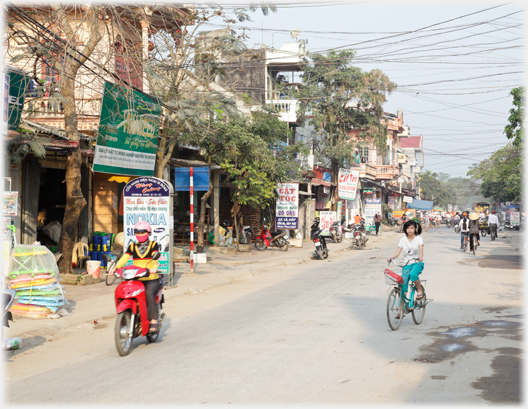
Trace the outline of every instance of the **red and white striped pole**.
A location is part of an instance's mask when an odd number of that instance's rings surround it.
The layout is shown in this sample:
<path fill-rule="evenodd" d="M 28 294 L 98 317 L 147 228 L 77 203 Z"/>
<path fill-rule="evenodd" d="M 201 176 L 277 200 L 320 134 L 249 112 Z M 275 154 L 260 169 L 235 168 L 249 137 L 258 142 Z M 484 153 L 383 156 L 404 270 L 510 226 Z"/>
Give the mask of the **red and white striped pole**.
<path fill-rule="evenodd" d="M 190 263 L 191 275 L 193 272 L 194 261 L 193 252 L 194 248 L 193 244 L 194 238 L 194 216 L 193 193 L 193 167 L 190 167 Z"/>

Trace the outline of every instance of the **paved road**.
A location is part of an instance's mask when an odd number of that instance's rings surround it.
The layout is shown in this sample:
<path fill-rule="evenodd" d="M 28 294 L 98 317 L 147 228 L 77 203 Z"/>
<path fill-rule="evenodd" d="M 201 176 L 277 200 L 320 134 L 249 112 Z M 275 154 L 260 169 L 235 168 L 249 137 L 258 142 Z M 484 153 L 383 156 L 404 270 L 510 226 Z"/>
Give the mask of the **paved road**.
<path fill-rule="evenodd" d="M 429 304 L 423 324 L 417 327 L 407 316 L 398 331 L 390 331 L 385 316 L 387 289 L 382 274 L 388 256 L 393 254 L 399 238 L 395 237 L 380 242 L 379 247 L 367 251 L 351 250 L 331 255 L 328 261 L 311 261 L 255 273 L 231 284 L 218 286 L 195 295 L 180 296 L 167 303 L 167 315 L 161 341 L 147 346 L 142 338 L 134 340 L 135 349 L 129 357 L 118 357 L 113 344 L 113 319 L 104 319 L 96 326 L 89 322 L 32 340 L 35 347 L 8 359 L 6 389 L 9 403 L 93 403 L 262 404 L 301 403 L 357 404 L 452 403 L 494 403 L 519 402 L 519 370 L 522 358 L 521 333 L 523 287 L 520 255 L 523 244 L 520 232 L 504 232 L 495 243 L 484 237 L 476 256 L 461 252 L 457 235 L 444 227 L 424 232 L 426 293 L 434 301 Z"/>

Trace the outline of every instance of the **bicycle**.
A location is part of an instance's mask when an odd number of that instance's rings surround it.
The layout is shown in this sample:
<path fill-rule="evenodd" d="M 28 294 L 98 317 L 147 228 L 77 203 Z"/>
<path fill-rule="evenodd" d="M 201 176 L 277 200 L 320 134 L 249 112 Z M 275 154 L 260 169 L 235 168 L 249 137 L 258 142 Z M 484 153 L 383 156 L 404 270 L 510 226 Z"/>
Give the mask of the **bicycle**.
<path fill-rule="evenodd" d="M 465 232 L 464 235 L 464 252 L 466 252 L 468 251 L 469 243 L 469 232 Z"/>
<path fill-rule="evenodd" d="M 415 324 L 418 325 L 422 323 L 425 315 L 426 305 L 428 302 L 426 298 L 425 289 L 426 280 L 420 280 L 422 286 L 424 291 L 423 298 L 416 300 L 415 297 L 417 288 L 413 282 L 409 282 L 410 288 L 410 294 L 408 299 L 403 289 L 404 281 L 402 274 L 393 273 L 390 269 L 386 268 L 384 272 L 385 278 L 385 282 L 392 287 L 389 293 L 387 301 L 387 318 L 389 326 L 392 330 L 398 330 L 405 314 L 411 313 Z M 404 267 L 412 261 L 411 259 L 404 265 L 398 265 L 395 261 L 391 259 L 392 263 L 399 267 L 401 272 Z"/>
<path fill-rule="evenodd" d="M 475 234 L 473 234 L 471 240 L 472 240 L 473 248 L 473 255 L 477 254 L 476 253 L 477 243 L 477 239 Z"/>

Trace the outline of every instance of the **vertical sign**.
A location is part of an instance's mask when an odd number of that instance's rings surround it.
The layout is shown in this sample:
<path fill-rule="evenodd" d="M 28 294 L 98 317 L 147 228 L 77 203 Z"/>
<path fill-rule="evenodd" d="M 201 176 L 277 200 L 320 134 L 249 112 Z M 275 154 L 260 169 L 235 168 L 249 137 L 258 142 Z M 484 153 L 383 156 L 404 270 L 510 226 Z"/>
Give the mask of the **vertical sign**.
<path fill-rule="evenodd" d="M 279 183 L 277 189 L 279 196 L 276 203 L 276 229 L 298 229 L 298 201 L 299 183 Z"/>
<path fill-rule="evenodd" d="M 123 191 L 124 202 L 124 218 L 125 252 L 131 242 L 136 242 L 133 226 L 140 221 L 147 221 L 151 226 L 152 230 L 150 239 L 158 242 L 161 255 L 158 265 L 158 271 L 162 274 L 168 274 L 172 271 L 173 259 L 173 221 L 172 212 L 173 208 L 172 199 L 173 188 L 171 184 L 161 179 L 150 177 L 144 177 L 135 179 L 126 184 Z"/>
<path fill-rule="evenodd" d="M 388 205 L 393 211 L 394 209 L 394 202 L 395 204 L 394 196 L 389 196 L 388 199 Z"/>
<path fill-rule="evenodd" d="M 149 176 L 153 174 L 156 159 L 157 141 L 161 110 L 161 106 L 148 97 L 136 91 L 130 91 L 124 87 L 106 82 L 101 110 L 97 143 L 94 156 L 93 171 L 123 175 Z"/>
<path fill-rule="evenodd" d="M 344 169 L 339 169 L 338 190 L 339 198 L 344 199 L 350 200 L 354 200 L 356 195 L 357 185 L 359 178 L 360 170 Z"/>
<path fill-rule="evenodd" d="M 3 194 L 3 213 L 1 213 L 5 216 L 17 216 L 18 202 L 18 192 L 14 191 L 4 191 Z"/>
<path fill-rule="evenodd" d="M 6 70 L 9 76 L 8 88 L 9 98 L 9 107 L 8 130 L 17 130 L 19 127 L 22 115 L 26 92 L 30 79 L 29 75 L 22 70 L 12 67 L 6 67 Z"/>
<path fill-rule="evenodd" d="M 510 225 L 513 226 L 519 226 L 520 222 L 520 213 L 515 211 L 511 211 L 510 216 Z"/>
<path fill-rule="evenodd" d="M 336 212 L 334 211 L 321 211 L 320 214 L 320 227 L 324 230 L 320 233 L 323 235 L 330 235 L 330 228 L 335 221 L 336 219 Z"/>
<path fill-rule="evenodd" d="M 376 213 L 381 213 L 381 199 L 365 199 L 365 231 L 375 231 L 374 218 Z"/>

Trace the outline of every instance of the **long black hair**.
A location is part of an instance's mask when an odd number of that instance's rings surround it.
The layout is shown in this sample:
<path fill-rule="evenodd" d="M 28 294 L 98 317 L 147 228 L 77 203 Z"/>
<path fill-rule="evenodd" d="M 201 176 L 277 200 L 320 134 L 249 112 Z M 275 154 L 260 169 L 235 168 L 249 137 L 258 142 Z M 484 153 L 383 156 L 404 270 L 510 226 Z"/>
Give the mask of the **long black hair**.
<path fill-rule="evenodd" d="M 415 227 L 415 233 L 416 235 L 420 235 L 422 231 L 421 225 L 413 220 L 411 219 L 406 222 L 403 227 L 403 230 L 406 236 L 408 236 L 407 229 L 411 225 Z"/>

